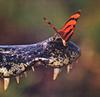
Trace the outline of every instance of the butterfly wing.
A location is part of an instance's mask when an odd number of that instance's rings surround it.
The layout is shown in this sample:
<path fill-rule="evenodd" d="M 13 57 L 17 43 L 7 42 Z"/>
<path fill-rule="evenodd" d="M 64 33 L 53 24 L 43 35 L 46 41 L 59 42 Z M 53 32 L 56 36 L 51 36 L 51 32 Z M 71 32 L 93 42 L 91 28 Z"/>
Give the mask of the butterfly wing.
<path fill-rule="evenodd" d="M 59 30 L 58 31 L 58 32 L 62 38 L 63 40 L 63 41 L 67 42 L 73 34 L 75 27 L 76 24 L 78 19 L 79 19 L 80 15 L 80 11 L 75 12 L 71 17 L 70 15 L 70 17 L 63 27 Z"/>
<path fill-rule="evenodd" d="M 46 23 L 50 25 L 51 28 L 55 30 L 59 35 L 60 33 L 60 35 L 62 39 L 62 43 L 63 41 L 64 46 L 66 46 L 66 43 L 70 38 L 73 34 L 75 27 L 76 24 L 78 19 L 79 19 L 80 15 L 80 11 L 75 12 L 73 15 L 72 14 L 65 24 L 60 30 L 56 30 L 58 29 L 49 21 L 48 21 L 46 17 L 43 18 Z"/>

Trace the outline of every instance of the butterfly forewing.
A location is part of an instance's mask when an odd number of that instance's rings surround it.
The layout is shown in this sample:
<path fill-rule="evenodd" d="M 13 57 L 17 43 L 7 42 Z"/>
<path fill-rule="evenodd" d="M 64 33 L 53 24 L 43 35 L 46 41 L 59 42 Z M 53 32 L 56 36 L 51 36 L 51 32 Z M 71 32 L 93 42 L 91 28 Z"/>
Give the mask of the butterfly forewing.
<path fill-rule="evenodd" d="M 78 11 L 71 16 L 70 17 L 63 27 L 59 30 L 58 31 L 58 32 L 61 36 L 64 41 L 68 41 L 73 34 L 75 26 L 79 17 L 80 17 L 80 11 Z"/>

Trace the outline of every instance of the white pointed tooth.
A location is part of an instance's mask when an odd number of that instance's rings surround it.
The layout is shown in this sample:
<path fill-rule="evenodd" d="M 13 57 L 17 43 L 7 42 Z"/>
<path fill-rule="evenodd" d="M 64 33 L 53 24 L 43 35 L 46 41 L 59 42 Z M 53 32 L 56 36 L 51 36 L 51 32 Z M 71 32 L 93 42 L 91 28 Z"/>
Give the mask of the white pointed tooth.
<path fill-rule="evenodd" d="M 27 72 L 24 72 L 25 77 L 27 77 Z"/>
<path fill-rule="evenodd" d="M 19 83 L 19 76 L 16 76 L 16 81 L 18 85 Z"/>
<path fill-rule="evenodd" d="M 34 67 L 32 65 L 32 69 L 34 73 Z"/>
<path fill-rule="evenodd" d="M 72 67 L 73 66 L 69 65 L 67 67 L 67 73 L 69 73 L 71 71 Z"/>
<path fill-rule="evenodd" d="M 53 80 L 56 80 L 57 77 L 60 72 L 60 69 L 58 68 L 56 68 L 54 69 Z"/>
<path fill-rule="evenodd" d="M 4 90 L 7 90 L 10 80 L 10 78 L 4 78 Z"/>

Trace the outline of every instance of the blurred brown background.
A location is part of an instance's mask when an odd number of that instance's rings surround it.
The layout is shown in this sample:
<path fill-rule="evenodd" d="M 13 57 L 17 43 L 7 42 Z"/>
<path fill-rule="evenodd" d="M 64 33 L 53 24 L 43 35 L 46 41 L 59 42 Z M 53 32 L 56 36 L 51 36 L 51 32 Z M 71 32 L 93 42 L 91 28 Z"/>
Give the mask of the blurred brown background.
<path fill-rule="evenodd" d="M 80 9 L 82 10 L 81 17 L 78 22 L 77 25 L 75 32 L 75 38 L 73 35 L 72 39 L 74 42 L 80 46 L 82 54 L 80 58 L 78 63 L 74 64 L 75 65 L 71 73 L 70 74 L 66 74 L 66 70 L 63 71 L 59 76 L 56 81 L 53 81 L 52 78 L 53 70 L 52 70 L 48 68 L 41 67 L 37 69 L 34 73 L 31 71 L 28 72 L 28 77 L 26 78 L 22 77 L 19 85 L 17 85 L 14 78 L 12 79 L 8 89 L 5 93 L 3 90 L 3 83 L 4 82 L 0 81 L 0 97 L 53 97 L 100 97 L 100 0 L 0 0 L 0 44 L 21 44 L 34 43 L 43 40 L 47 38 L 55 33 L 48 25 L 44 23 L 43 18 L 45 16 L 53 23 L 59 28 L 64 24 L 66 20 L 71 14 Z"/>

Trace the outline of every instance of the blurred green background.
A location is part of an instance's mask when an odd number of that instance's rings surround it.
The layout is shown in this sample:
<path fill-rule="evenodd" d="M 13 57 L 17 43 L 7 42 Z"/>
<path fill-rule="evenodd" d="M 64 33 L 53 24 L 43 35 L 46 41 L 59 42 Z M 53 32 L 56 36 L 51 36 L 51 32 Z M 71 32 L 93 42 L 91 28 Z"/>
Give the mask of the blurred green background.
<path fill-rule="evenodd" d="M 66 70 L 63 71 L 59 76 L 56 81 L 53 81 L 52 78 L 53 70 L 52 70 L 48 68 L 38 68 L 34 73 L 31 71 L 28 72 L 28 77 L 26 78 L 22 77 L 20 80 L 20 84 L 18 86 L 16 83 L 15 78 L 12 79 L 7 91 L 3 91 L 3 82 L 4 81 L 0 80 L 0 97 L 53 97 L 100 97 L 100 0 L 0 0 L 0 44 L 21 44 L 34 43 L 45 39 L 49 37 L 55 33 L 48 25 L 44 23 L 43 18 L 45 16 L 54 24 L 59 28 L 62 27 L 68 17 L 76 11 L 80 9 L 82 10 L 81 15 L 81 17 L 78 22 L 76 27 L 75 34 L 72 38 L 73 41 L 80 46 L 82 54 L 79 60 L 79 62 L 74 64 L 75 65 L 71 73 L 70 74 L 66 74 Z"/>

